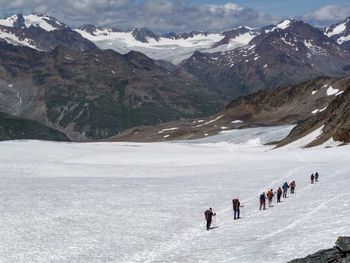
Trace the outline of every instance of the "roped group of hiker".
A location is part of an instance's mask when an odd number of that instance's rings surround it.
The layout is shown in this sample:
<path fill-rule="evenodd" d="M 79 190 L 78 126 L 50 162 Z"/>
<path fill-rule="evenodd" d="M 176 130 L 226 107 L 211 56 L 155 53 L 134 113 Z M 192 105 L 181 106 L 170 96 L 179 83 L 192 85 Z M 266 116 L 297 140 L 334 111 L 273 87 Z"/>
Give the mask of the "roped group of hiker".
<path fill-rule="evenodd" d="M 273 189 L 270 189 L 265 195 L 265 191 L 261 194 L 259 199 L 260 203 L 259 210 L 265 210 L 266 208 L 266 199 L 268 202 L 268 207 L 272 207 L 273 196 L 277 195 L 277 203 L 281 203 L 281 197 L 286 198 L 287 198 L 288 189 L 290 188 L 290 192 L 291 194 L 295 194 L 296 182 L 293 180 L 289 185 L 286 181 L 282 186 L 283 187 L 279 187 L 277 191 L 273 192 Z M 240 219 L 240 207 L 244 207 L 240 202 L 238 198 L 235 198 L 232 200 L 232 204 L 234 216 L 234 220 L 239 219 Z M 216 216 L 216 213 L 213 213 L 212 208 L 207 209 L 204 214 L 207 223 L 206 224 L 206 229 L 209 230 L 211 229 L 211 225 L 213 216 Z M 318 182 L 319 178 L 319 175 L 317 171 L 316 173 L 311 175 L 310 180 L 311 178 L 311 184 L 314 184 L 314 182 Z"/>
<path fill-rule="evenodd" d="M 296 183 L 294 180 L 289 184 L 286 182 L 281 186 L 283 187 L 279 187 L 277 191 L 274 192 L 273 189 L 270 189 L 265 195 L 265 191 L 261 194 L 259 199 L 260 203 L 259 210 L 265 210 L 266 208 L 266 199 L 268 202 L 268 207 L 272 207 L 273 196 L 277 195 L 277 203 L 280 203 L 281 201 L 281 197 L 286 198 L 287 198 L 288 189 L 290 188 L 291 195 L 295 193 Z"/>

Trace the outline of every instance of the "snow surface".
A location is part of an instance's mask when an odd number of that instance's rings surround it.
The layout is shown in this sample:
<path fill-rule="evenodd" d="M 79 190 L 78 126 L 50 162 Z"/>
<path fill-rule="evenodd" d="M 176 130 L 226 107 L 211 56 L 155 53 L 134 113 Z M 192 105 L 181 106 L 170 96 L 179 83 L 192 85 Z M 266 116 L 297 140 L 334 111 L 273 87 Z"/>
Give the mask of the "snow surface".
<path fill-rule="evenodd" d="M 315 140 L 322 134 L 324 126 L 323 126 L 319 128 L 310 133 L 303 137 L 285 146 L 285 148 L 301 148 L 305 147 L 309 144 Z"/>
<path fill-rule="evenodd" d="M 200 34 L 184 39 L 176 39 L 160 37 L 158 41 L 152 37 L 147 39 L 148 43 L 144 43 L 136 40 L 132 34 L 132 31 L 126 32 L 114 32 L 109 29 L 98 29 L 91 34 L 83 30 L 75 30 L 85 38 L 93 42 L 102 49 L 112 49 L 120 53 L 125 54 L 132 50 L 141 52 L 154 59 L 160 59 L 169 61 L 175 64 L 179 63 L 183 60 L 190 57 L 195 51 L 210 49 L 216 43 L 225 37 L 221 34 Z"/>
<path fill-rule="evenodd" d="M 207 140 L 183 143 L 61 143 L 33 141 L 0 142 L 0 178 L 1 182 L 0 229 L 0 262 L 275 262 L 284 262 L 332 246 L 339 235 L 350 235 L 350 193 L 345 186 L 350 184 L 349 146 L 328 148 L 320 147 L 309 149 L 285 149 L 271 150 L 272 146 L 230 143 L 243 136 L 250 140 L 265 137 L 277 138 L 292 128 L 284 126 L 278 127 L 241 130 L 212 137 Z M 257 210 L 259 193 L 296 179 L 296 194 L 264 211 Z M 208 232 L 204 228 L 203 211 L 211 206 L 217 214 L 213 224 L 219 228 Z M 243 219 L 234 222 L 231 207 L 231 199 L 237 195 L 244 205 Z M 309 176 L 316 171 L 320 173 L 320 182 L 312 186 L 309 182 Z"/>
<path fill-rule="evenodd" d="M 17 20 L 17 15 L 13 15 L 13 16 L 3 19 L 0 19 L 0 25 L 8 27 L 13 27 L 13 25 Z"/>

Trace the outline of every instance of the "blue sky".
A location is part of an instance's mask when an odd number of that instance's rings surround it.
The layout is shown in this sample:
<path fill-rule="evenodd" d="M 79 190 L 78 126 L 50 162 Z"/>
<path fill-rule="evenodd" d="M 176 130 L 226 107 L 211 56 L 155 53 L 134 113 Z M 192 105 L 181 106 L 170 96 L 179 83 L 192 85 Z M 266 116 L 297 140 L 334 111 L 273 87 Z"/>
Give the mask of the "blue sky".
<path fill-rule="evenodd" d="M 215 1 L 209 0 L 49 0 L 18 0 L 12 1 L 0 0 L 0 16 L 4 17 L 18 13 L 40 12 L 54 16 L 73 27 L 85 24 L 93 24 L 101 26 L 113 26 L 123 29 L 130 29 L 136 27 L 146 27 L 158 33 L 169 32 L 210 31 L 208 32 L 228 30 L 241 25 L 245 25 L 256 28 L 272 24 L 291 17 L 302 20 L 317 26 L 327 26 L 340 21 L 350 16 L 350 0 L 230 0 L 219 0 Z"/>

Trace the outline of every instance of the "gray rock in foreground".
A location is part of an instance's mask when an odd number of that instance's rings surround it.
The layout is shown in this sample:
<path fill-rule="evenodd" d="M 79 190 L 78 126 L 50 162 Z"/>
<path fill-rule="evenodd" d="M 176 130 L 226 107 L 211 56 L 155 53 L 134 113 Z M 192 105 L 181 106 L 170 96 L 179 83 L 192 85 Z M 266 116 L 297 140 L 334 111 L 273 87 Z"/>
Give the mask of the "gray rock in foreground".
<path fill-rule="evenodd" d="M 330 249 L 322 250 L 315 253 L 304 258 L 296 259 L 289 262 L 290 263 L 328 263 L 332 262 L 333 263 L 350 263 L 350 237 L 339 237 L 336 242 L 336 246 Z"/>

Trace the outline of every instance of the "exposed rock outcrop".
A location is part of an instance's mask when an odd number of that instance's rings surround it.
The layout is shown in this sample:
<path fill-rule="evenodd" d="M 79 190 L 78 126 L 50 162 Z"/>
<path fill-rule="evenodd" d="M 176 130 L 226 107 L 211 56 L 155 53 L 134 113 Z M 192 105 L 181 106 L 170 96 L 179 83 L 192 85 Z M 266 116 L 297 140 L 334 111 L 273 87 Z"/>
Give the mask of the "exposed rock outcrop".
<path fill-rule="evenodd" d="M 314 254 L 308 256 L 304 258 L 296 259 L 289 262 L 290 263 L 345 263 L 349 263 L 350 261 L 350 237 L 339 237 L 337 241 L 336 242 L 336 246 L 332 247 L 334 248 L 319 251 Z"/>

